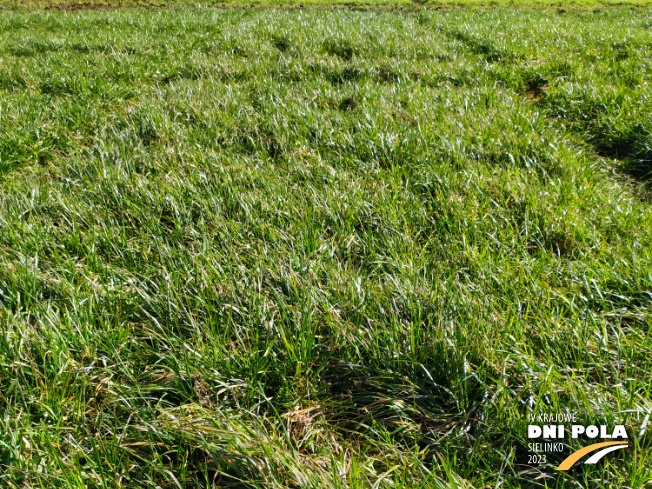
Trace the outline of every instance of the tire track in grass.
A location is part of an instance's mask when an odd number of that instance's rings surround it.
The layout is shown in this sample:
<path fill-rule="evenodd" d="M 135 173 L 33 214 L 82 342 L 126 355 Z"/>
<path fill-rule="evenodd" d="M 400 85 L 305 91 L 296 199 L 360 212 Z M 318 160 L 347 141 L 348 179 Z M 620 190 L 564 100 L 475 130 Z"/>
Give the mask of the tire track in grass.
<path fill-rule="evenodd" d="M 450 38 L 460 41 L 472 53 L 482 57 L 489 63 L 500 63 L 507 69 L 503 72 L 490 72 L 489 75 L 495 77 L 517 93 L 526 97 L 530 104 L 544 107 L 547 119 L 558 124 L 560 120 L 567 121 L 575 134 L 579 134 L 582 140 L 593 148 L 597 155 L 618 160 L 622 172 L 642 182 L 649 182 L 652 177 L 652 118 L 641 120 L 630 120 L 623 124 L 609 114 L 618 107 L 617 97 L 610 101 L 582 95 L 578 98 L 569 97 L 562 94 L 547 95 L 546 90 L 552 79 L 572 73 L 572 69 L 568 62 L 555 61 L 536 69 L 517 67 L 517 61 L 523 58 L 516 53 L 496 45 L 490 41 L 473 35 L 459 29 L 450 29 L 437 24 L 436 28 Z M 613 48 L 622 51 L 622 45 Z"/>

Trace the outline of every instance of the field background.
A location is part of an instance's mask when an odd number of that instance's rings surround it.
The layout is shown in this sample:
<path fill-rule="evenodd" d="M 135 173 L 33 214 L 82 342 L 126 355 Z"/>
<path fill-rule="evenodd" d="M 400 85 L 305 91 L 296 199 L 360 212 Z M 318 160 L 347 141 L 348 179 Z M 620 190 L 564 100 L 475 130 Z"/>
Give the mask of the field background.
<path fill-rule="evenodd" d="M 12 488 L 330 487 L 335 488 L 543 487 L 644 488 L 652 478 L 650 429 L 652 350 L 650 331 L 652 224 L 649 175 L 652 168 L 652 13 L 643 7 L 605 8 L 603 2 L 567 3 L 543 9 L 291 9 L 138 8 L 65 11 L 34 9 L 38 2 L 0 13 L 0 486 Z M 556 473 L 561 456 L 540 467 L 527 464 L 527 414 L 576 411 L 585 423 L 626 423 L 631 449 L 608 456 L 603 464 Z"/>
<path fill-rule="evenodd" d="M 497 8 L 583 10 L 589 9 L 635 7 L 645 8 L 652 5 L 652 0 L 564 0 L 563 2 L 547 0 L 373 0 L 209 0 L 18 0 L 1 0 L 0 7 L 15 9 L 25 8 L 74 10 L 81 9 L 149 7 L 180 7 L 189 6 L 251 8 L 299 8 L 308 7 L 326 9 L 337 7 L 344 8 L 400 8 L 425 9 L 488 8 Z"/>

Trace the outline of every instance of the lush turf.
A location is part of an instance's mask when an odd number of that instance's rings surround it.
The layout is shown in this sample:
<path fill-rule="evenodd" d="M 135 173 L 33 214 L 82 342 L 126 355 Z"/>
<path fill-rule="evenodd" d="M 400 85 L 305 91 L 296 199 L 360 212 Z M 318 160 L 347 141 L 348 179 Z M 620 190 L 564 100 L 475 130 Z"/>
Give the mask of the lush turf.
<path fill-rule="evenodd" d="M 114 8 L 149 7 L 212 6 L 246 8 L 256 7 L 269 8 L 291 8 L 314 7 L 327 10 L 334 7 L 361 8 L 398 8 L 402 9 L 411 8 L 432 9 L 447 8 L 475 8 L 479 7 L 492 8 L 500 7 L 575 10 L 581 10 L 619 7 L 630 8 L 646 8 L 652 6 L 652 0 L 566 0 L 562 2 L 550 0 L 0 0 L 0 8 L 4 7 L 13 9 L 38 8 L 65 10 Z"/>
<path fill-rule="evenodd" d="M 647 11 L 578 12 L 491 10 L 391 12 L 214 10 L 198 8 L 67 13 L 2 12 L 0 25 L 0 486 L 9 488 L 162 487 L 644 487 L 652 477 L 652 444 L 644 420 L 652 408 L 650 314 L 652 279 L 652 218 L 646 178 L 652 168 L 651 129 L 652 15 Z M 561 457 L 540 468 L 525 465 L 527 412 L 577 411 L 585 422 L 625 422 L 633 439 L 630 451 L 564 474 L 552 470 Z"/>

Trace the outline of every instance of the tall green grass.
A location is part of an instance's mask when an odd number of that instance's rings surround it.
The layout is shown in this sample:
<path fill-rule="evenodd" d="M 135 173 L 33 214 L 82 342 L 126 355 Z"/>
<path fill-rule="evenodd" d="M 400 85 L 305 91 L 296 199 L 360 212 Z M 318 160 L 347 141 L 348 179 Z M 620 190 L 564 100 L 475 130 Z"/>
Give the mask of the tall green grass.
<path fill-rule="evenodd" d="M 363 9 L 423 9 L 498 8 L 528 9 L 532 8 L 566 12 L 568 10 L 591 10 L 605 8 L 646 8 L 652 5 L 652 0 L 565 0 L 561 2 L 552 2 L 548 0 L 327 0 L 159 0 L 4 0 L 0 5 L 0 9 L 32 9 L 65 10 L 124 8 L 140 7 L 144 8 L 195 7 L 276 8 L 293 9 L 306 7 L 324 9 L 338 8 Z"/>
<path fill-rule="evenodd" d="M 0 484 L 8 488 L 49 487 L 645 487 L 650 481 L 650 436 L 643 423 L 652 408 L 650 318 L 652 217 L 645 180 L 649 172 L 652 17 L 647 11 L 570 12 L 493 10 L 390 12 L 216 10 L 197 8 L 87 12 L 3 12 L 0 27 Z M 577 411 L 587 423 L 624 422 L 632 438 L 632 448 L 598 465 L 558 474 L 554 457 L 543 467 L 527 466 L 526 414 L 540 411 Z"/>

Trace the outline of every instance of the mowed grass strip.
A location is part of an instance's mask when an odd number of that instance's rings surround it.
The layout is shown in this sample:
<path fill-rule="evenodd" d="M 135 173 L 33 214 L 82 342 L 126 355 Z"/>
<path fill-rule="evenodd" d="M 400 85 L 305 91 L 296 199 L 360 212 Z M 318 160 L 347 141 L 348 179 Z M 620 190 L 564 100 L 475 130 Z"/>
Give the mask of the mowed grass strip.
<path fill-rule="evenodd" d="M 198 8 L 85 12 L 4 12 L 0 19 L 0 477 L 2 487 L 523 487 L 643 487 L 651 480 L 650 436 L 644 425 L 652 407 L 650 319 L 652 216 L 649 202 L 652 17 L 647 11 L 561 12 L 483 10 L 394 13 L 385 12 L 216 10 Z M 602 464 L 556 474 L 562 454 L 540 467 L 527 466 L 527 413 L 576 411 L 586 423 L 626 423 L 632 447 Z"/>

